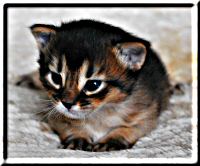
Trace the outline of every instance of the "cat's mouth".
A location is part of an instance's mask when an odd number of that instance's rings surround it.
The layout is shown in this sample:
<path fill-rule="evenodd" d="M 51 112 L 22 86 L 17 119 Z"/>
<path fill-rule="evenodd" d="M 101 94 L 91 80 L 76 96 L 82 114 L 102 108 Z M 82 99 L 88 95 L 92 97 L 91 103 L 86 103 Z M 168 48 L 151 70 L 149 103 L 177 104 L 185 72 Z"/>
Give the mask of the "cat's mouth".
<path fill-rule="evenodd" d="M 82 109 L 78 106 L 74 105 L 76 106 L 73 106 L 69 109 L 66 108 L 62 103 L 63 102 L 59 102 L 55 105 L 57 106 L 55 107 L 57 111 L 68 118 L 75 119 L 85 119 L 86 116 L 92 112 L 93 108 L 94 107 L 89 106 L 85 107 Z"/>

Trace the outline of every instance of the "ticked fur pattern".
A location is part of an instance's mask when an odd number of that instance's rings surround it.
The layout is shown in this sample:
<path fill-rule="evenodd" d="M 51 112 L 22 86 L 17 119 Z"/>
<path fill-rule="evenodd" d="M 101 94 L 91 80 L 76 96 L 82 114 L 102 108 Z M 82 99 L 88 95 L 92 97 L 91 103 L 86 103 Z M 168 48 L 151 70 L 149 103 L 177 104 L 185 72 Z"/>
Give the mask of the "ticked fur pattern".
<path fill-rule="evenodd" d="M 55 112 L 61 115 L 62 118 L 54 118 L 54 116 L 49 116 L 48 122 L 53 130 L 59 135 L 63 148 L 70 149 L 92 151 L 104 151 L 117 150 L 131 148 L 138 139 L 148 133 L 156 127 L 158 114 L 167 107 L 169 95 L 169 82 L 167 73 L 163 64 L 151 47 L 149 42 L 133 35 L 117 27 L 104 23 L 92 20 L 81 20 L 79 21 L 73 21 L 62 25 L 58 27 L 52 25 L 38 24 L 31 26 L 31 30 L 37 42 L 40 55 L 38 62 L 40 66 L 39 71 L 39 75 L 42 85 L 47 92 L 54 104 Z"/>

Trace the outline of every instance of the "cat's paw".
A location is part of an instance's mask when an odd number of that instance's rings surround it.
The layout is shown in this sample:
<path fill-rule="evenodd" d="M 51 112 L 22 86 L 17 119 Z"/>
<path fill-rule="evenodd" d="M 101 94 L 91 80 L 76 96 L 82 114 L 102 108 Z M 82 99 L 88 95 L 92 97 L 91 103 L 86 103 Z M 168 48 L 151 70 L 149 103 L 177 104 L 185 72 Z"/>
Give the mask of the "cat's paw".
<path fill-rule="evenodd" d="M 31 77 L 28 76 L 30 75 L 23 75 L 19 76 L 16 80 L 15 85 L 20 86 L 24 86 L 29 87 L 33 86 L 33 83 Z"/>
<path fill-rule="evenodd" d="M 15 82 L 15 85 L 20 86 L 29 87 L 27 88 L 36 89 L 43 89 L 42 83 L 40 82 L 39 77 L 39 73 L 37 72 L 31 72 L 33 73 L 23 75 L 18 77 Z"/>
<path fill-rule="evenodd" d="M 131 148 L 133 144 L 128 143 L 124 138 L 120 137 L 121 138 L 112 138 L 107 141 L 108 142 L 102 143 L 98 143 L 94 145 L 93 150 L 95 152 L 111 151 L 126 149 Z"/>
<path fill-rule="evenodd" d="M 65 141 L 62 141 L 62 148 L 65 149 L 81 150 L 88 151 L 92 151 L 92 144 L 88 142 L 85 138 L 72 138 L 71 137 L 67 138 Z"/>

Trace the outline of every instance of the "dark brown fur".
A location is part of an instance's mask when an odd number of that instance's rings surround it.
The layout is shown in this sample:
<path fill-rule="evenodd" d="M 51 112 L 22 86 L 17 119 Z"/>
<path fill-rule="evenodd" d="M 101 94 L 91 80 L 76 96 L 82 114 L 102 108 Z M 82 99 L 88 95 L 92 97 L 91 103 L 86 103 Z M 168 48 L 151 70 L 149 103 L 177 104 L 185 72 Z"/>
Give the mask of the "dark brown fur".
<path fill-rule="evenodd" d="M 71 149 L 77 149 L 91 151 L 107 151 L 131 148 L 139 138 L 146 134 L 156 127 L 157 119 L 160 111 L 164 110 L 167 106 L 169 95 L 169 83 L 167 73 L 162 63 L 154 51 L 150 48 L 150 43 L 140 38 L 134 36 L 118 28 L 99 22 L 86 20 L 75 21 L 68 24 L 64 24 L 60 27 L 49 25 L 36 24 L 31 27 L 32 32 L 37 41 L 40 52 L 40 57 L 39 61 L 40 67 L 39 71 L 40 75 L 40 79 L 49 96 L 53 101 L 60 118 L 55 118 L 55 115 L 49 116 L 48 120 L 51 127 L 58 133 L 64 148 Z M 97 88 L 94 90 L 88 90 L 88 88 Z"/>

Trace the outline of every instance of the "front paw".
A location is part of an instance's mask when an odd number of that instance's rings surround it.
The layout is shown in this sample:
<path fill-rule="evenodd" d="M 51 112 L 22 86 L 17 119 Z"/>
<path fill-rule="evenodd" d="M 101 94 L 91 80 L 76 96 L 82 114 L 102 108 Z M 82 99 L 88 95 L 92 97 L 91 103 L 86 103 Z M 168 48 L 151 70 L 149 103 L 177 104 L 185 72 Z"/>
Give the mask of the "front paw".
<path fill-rule="evenodd" d="M 43 87 L 41 81 L 39 79 L 39 73 L 40 72 L 36 71 L 25 75 L 19 76 L 19 79 L 18 77 L 15 83 L 15 85 L 20 86 L 29 87 L 27 88 L 36 89 L 43 89 Z"/>
<path fill-rule="evenodd" d="M 65 139 L 65 141 L 62 141 L 62 143 L 63 147 L 61 148 L 66 149 L 81 150 L 88 151 L 92 151 L 92 144 L 88 142 L 85 138 L 77 138 L 67 137 L 69 138 Z"/>
<path fill-rule="evenodd" d="M 96 152 L 110 151 L 119 150 L 131 148 L 133 144 L 131 144 L 124 139 L 125 138 L 119 137 L 121 138 L 112 138 L 107 141 L 108 142 L 102 143 L 96 143 L 93 148 L 93 151 Z"/>

